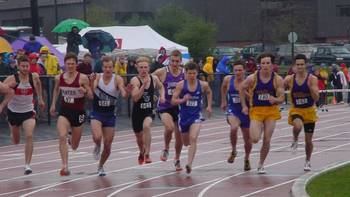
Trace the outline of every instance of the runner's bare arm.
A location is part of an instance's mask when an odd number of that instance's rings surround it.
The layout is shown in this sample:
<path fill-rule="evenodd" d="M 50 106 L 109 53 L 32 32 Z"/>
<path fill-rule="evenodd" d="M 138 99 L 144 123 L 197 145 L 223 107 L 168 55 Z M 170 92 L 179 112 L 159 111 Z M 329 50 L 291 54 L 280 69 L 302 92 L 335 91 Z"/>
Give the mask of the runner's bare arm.
<path fill-rule="evenodd" d="M 310 92 L 311 96 L 315 102 L 319 100 L 319 94 L 318 81 L 317 77 L 316 77 L 312 75 L 311 74 L 308 80 L 308 85 L 310 89 Z"/>
<path fill-rule="evenodd" d="M 159 99 L 160 103 L 164 103 L 165 101 L 165 90 L 163 85 L 157 76 L 153 76 L 151 74 L 151 77 L 153 77 L 154 80 L 157 88 L 159 92 L 159 97 L 160 95 Z"/>
<path fill-rule="evenodd" d="M 285 88 L 286 89 L 290 89 L 291 88 L 290 85 L 292 79 L 292 75 L 287 75 L 289 76 L 286 76 L 283 83 Z"/>
<path fill-rule="evenodd" d="M 7 77 L 3 82 L 5 84 L 10 88 L 15 88 L 16 84 L 16 81 L 14 75 L 11 75 Z"/>
<path fill-rule="evenodd" d="M 277 77 L 276 81 L 277 79 L 276 88 L 276 97 L 270 96 L 271 99 L 269 99 L 272 105 L 273 104 L 280 104 L 284 102 L 285 97 L 284 86 L 282 77 L 278 76 L 275 77 Z M 271 101 L 272 99 L 272 103 Z"/>
<path fill-rule="evenodd" d="M 55 78 L 55 83 L 53 91 L 52 100 L 52 101 L 50 109 L 50 113 L 53 117 L 55 115 L 56 109 L 56 104 L 59 93 L 59 83 L 60 75 L 56 75 Z"/>
<path fill-rule="evenodd" d="M 165 77 L 166 71 L 165 67 L 161 68 L 159 68 L 151 74 L 154 75 L 158 77 L 161 82 L 165 81 Z"/>
<path fill-rule="evenodd" d="M 139 81 L 137 77 L 133 77 L 130 82 L 133 87 L 132 91 L 131 92 L 131 96 L 133 101 L 136 102 L 141 98 L 144 92 L 145 87 L 145 83 L 143 83 L 140 87 L 140 85 Z"/>
<path fill-rule="evenodd" d="M 126 90 L 125 89 L 124 80 L 121 76 L 117 75 L 115 77 L 116 88 L 117 86 L 123 98 L 127 98 L 128 96 L 128 94 Z"/>
<path fill-rule="evenodd" d="M 179 96 L 183 88 L 184 81 L 180 81 L 176 86 L 175 91 L 174 89 L 173 95 L 171 100 L 171 104 L 175 106 L 176 106 L 185 102 L 186 102 L 185 97 L 181 99 L 180 100 Z"/>
<path fill-rule="evenodd" d="M 38 74 L 36 73 L 34 73 L 32 74 L 34 83 L 34 88 L 35 88 L 38 99 L 38 103 L 42 110 L 43 109 L 45 108 L 45 104 L 43 100 L 42 93 L 42 85 Z"/>
<path fill-rule="evenodd" d="M 209 86 L 208 82 L 202 81 L 200 81 L 201 85 L 203 88 L 205 95 L 206 93 L 207 99 L 207 106 L 206 110 L 208 114 L 209 119 L 210 118 L 212 113 L 212 91 L 210 87 Z"/>
<path fill-rule="evenodd" d="M 83 74 L 81 74 L 81 85 L 85 90 L 85 92 L 87 96 L 89 99 L 93 99 L 93 94 L 91 89 L 89 77 L 88 79 L 87 75 Z"/>
<path fill-rule="evenodd" d="M 0 89 L 1 93 L 3 93 L 5 95 L 3 100 L 0 104 L 0 113 L 2 112 L 5 107 L 14 95 L 14 90 L 11 88 L 6 84 L 0 82 Z"/>
<path fill-rule="evenodd" d="M 221 89 L 221 108 L 222 110 L 226 110 L 227 104 L 227 102 L 226 97 L 229 86 L 229 81 L 230 83 L 231 76 L 225 76 L 225 77 L 222 84 Z"/>
<path fill-rule="evenodd" d="M 240 85 L 239 90 L 240 99 L 242 107 L 242 110 L 248 109 L 247 106 L 246 99 L 246 95 L 247 97 L 246 92 L 247 92 L 249 87 L 252 85 L 254 78 L 254 74 L 249 75 Z"/>

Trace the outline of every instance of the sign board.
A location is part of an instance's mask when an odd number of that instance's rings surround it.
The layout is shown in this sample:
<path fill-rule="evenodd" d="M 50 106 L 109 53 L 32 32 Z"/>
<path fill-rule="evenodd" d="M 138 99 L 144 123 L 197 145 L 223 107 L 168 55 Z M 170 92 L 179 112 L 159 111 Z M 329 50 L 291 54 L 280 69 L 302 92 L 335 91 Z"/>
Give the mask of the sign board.
<path fill-rule="evenodd" d="M 293 32 L 290 32 L 288 35 L 288 39 L 290 43 L 295 43 L 297 41 L 298 37 L 297 33 Z"/>

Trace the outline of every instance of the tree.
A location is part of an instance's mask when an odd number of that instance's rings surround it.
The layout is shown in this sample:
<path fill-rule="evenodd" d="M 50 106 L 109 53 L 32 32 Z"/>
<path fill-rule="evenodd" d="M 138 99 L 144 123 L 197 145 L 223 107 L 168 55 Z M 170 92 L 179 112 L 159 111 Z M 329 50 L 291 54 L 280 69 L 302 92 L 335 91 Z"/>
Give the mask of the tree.
<path fill-rule="evenodd" d="M 87 13 L 88 11 L 87 18 L 87 22 L 92 26 L 113 26 L 118 24 L 118 21 L 113 18 L 112 16 L 113 14 L 107 11 L 107 10 L 100 6 L 94 5 L 87 7 Z"/>

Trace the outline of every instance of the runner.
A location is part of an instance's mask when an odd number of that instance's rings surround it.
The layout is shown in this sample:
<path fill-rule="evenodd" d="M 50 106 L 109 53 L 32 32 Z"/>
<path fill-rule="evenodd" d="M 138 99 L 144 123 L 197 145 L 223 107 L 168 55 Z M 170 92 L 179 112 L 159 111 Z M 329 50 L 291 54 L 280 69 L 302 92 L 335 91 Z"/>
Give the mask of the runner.
<path fill-rule="evenodd" d="M 141 57 L 136 60 L 138 75 L 132 78 L 130 82 L 133 88 L 131 94 L 133 102 L 134 102 L 132 112 L 132 125 L 136 138 L 140 153 L 138 159 L 139 164 L 141 165 L 144 163 L 151 163 L 152 161 L 150 157 L 151 133 L 150 129 L 152 122 L 154 118 L 153 105 L 154 93 L 155 88 L 159 90 L 160 95 L 159 100 L 160 104 L 165 102 L 164 93 L 164 88 L 158 77 L 153 75 L 149 74 L 150 67 L 149 66 L 149 59 L 146 57 Z"/>
<path fill-rule="evenodd" d="M 237 154 L 236 146 L 237 142 L 237 133 L 239 126 L 241 129 L 244 141 L 245 153 L 244 167 L 244 171 L 248 171 L 251 169 L 250 164 L 249 157 L 252 147 L 250 140 L 249 133 L 249 125 L 250 123 L 249 116 L 242 113 L 242 108 L 240 100 L 239 91 L 239 85 L 243 82 L 245 75 L 245 71 L 244 67 L 245 63 L 241 61 L 237 61 L 233 64 L 233 68 L 235 76 L 230 75 L 225 77 L 221 89 L 221 95 L 226 95 L 228 97 L 222 96 L 221 107 L 223 110 L 227 111 L 227 121 L 230 126 L 230 140 L 232 148 L 232 151 L 227 161 L 229 163 L 233 163 Z M 228 104 L 226 103 L 228 99 Z"/>
<path fill-rule="evenodd" d="M 190 174 L 192 170 L 192 163 L 195 156 L 197 143 L 197 139 L 200 131 L 202 118 L 201 111 L 202 98 L 202 94 L 205 93 L 207 97 L 207 101 L 208 105 L 206 109 L 209 119 L 212 112 L 212 92 L 207 82 L 197 80 L 198 71 L 199 69 L 197 64 L 193 63 L 189 63 L 185 65 L 186 75 L 186 80 L 182 81 L 178 83 L 174 92 L 171 102 L 174 105 L 180 105 L 179 121 L 179 125 L 182 135 L 182 139 L 185 146 L 189 146 L 188 153 L 188 162 L 186 166 L 186 173 Z"/>
<path fill-rule="evenodd" d="M 260 64 L 260 69 L 253 74 L 249 75 L 244 81 L 241 86 L 240 97 L 241 97 L 242 111 L 244 114 L 248 115 L 248 107 L 246 101 L 246 95 L 248 92 L 250 99 L 250 105 L 249 114 L 251 122 L 250 123 L 250 136 L 252 143 L 258 143 L 263 132 L 263 143 L 260 152 L 260 158 L 257 170 L 259 174 L 265 174 L 266 172 L 263 164 L 269 152 L 270 146 L 270 141 L 276 125 L 276 121 L 281 118 L 279 106 L 284 100 L 284 94 L 283 79 L 277 74 L 272 71 L 272 64 L 274 60 L 274 56 L 268 53 L 264 53 L 259 56 L 258 61 Z"/>
<path fill-rule="evenodd" d="M 19 71 L 15 74 L 7 77 L 4 82 L 8 87 L 13 88 L 14 92 L 14 96 L 9 101 L 7 106 L 8 110 L 7 113 L 9 125 L 11 133 L 11 137 L 14 144 L 18 144 L 20 141 L 20 128 L 22 127 L 25 133 L 26 142 L 25 147 L 25 161 L 24 174 L 31 174 L 32 170 L 30 166 L 33 150 L 33 134 L 36 123 L 35 117 L 34 102 L 34 97 L 33 95 L 35 90 L 38 100 L 38 104 L 42 110 L 46 106 L 42 98 L 42 89 L 40 79 L 38 73 L 30 73 L 29 70 L 30 65 L 29 60 L 26 56 L 22 56 L 17 59 L 18 63 L 18 67 Z M 5 97 L 5 104 L 8 100 L 9 96 Z M 2 103 L 2 107 L 4 106 Z"/>
<path fill-rule="evenodd" d="M 160 159 L 163 161 L 167 161 L 169 154 L 169 145 L 172 138 L 172 134 L 175 133 L 175 156 L 174 163 L 176 171 L 181 171 L 182 169 L 180 163 L 180 156 L 182 147 L 182 143 L 181 134 L 178 127 L 177 123 L 178 119 L 179 109 L 177 105 L 175 106 L 171 104 L 171 98 L 174 90 L 179 81 L 182 81 L 184 78 L 184 72 L 181 66 L 182 55 L 180 51 L 175 50 L 171 53 L 170 60 L 170 65 L 156 70 L 154 73 L 160 80 L 162 82 L 165 89 L 165 99 L 166 99 L 164 103 L 158 103 L 158 110 L 160 118 L 165 128 L 164 135 L 165 146 L 161 153 Z"/>
<path fill-rule="evenodd" d="M 56 102 L 58 98 L 59 93 L 61 93 L 61 109 L 60 107 L 57 123 L 57 127 L 59 138 L 59 148 L 62 161 L 62 168 L 60 171 L 60 176 L 67 176 L 71 173 L 68 168 L 68 152 L 67 139 L 68 130 L 72 131 L 71 139 L 70 139 L 72 151 L 76 151 L 79 145 L 81 136 L 83 129 L 83 124 L 85 120 L 84 101 L 85 94 L 88 98 L 92 99 L 93 96 L 90 87 L 89 80 L 87 76 L 76 71 L 78 61 L 77 56 L 73 53 L 68 53 L 64 59 L 66 70 L 67 71 L 55 77 L 55 83 L 50 111 L 51 115 L 54 116 L 56 115 Z"/>
<path fill-rule="evenodd" d="M 103 73 L 97 75 L 93 82 L 93 90 L 94 94 L 93 105 L 93 110 L 90 115 L 91 117 L 91 126 L 93 139 L 95 146 L 93 153 L 96 160 L 100 160 L 98 167 L 98 176 L 105 176 L 106 174 L 103 167 L 110 154 L 111 150 L 111 145 L 113 141 L 114 135 L 115 130 L 114 130 L 116 118 L 114 111 L 119 93 L 120 92 L 123 98 L 127 98 L 128 96 L 127 92 L 124 86 L 124 80 L 119 75 L 113 74 L 114 66 L 111 57 L 107 56 L 102 58 L 102 67 Z M 103 138 L 103 152 L 100 158 L 100 152 L 101 142 Z"/>
<path fill-rule="evenodd" d="M 310 171 L 311 167 L 310 160 L 313 149 L 312 139 L 315 127 L 315 123 L 317 119 L 315 102 L 318 102 L 319 96 L 318 81 L 316 77 L 312 75 L 307 73 L 306 66 L 307 60 L 306 56 L 302 54 L 299 54 L 295 57 L 294 62 L 296 69 L 296 73 L 285 78 L 285 87 L 291 90 L 290 97 L 291 95 L 291 107 L 289 112 L 288 123 L 293 126 L 293 142 L 291 147 L 294 154 L 297 150 L 298 142 L 298 136 L 304 126 L 305 138 L 305 145 L 306 159 L 304 167 L 304 171 Z"/>

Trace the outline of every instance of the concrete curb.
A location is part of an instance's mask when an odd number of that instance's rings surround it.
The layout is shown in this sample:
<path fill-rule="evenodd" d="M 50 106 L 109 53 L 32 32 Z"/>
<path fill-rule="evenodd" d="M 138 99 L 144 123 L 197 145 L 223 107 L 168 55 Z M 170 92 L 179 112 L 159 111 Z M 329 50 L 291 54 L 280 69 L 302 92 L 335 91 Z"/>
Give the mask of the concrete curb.
<path fill-rule="evenodd" d="M 291 196 L 294 197 L 310 197 L 306 191 L 306 187 L 308 183 L 309 183 L 314 179 L 330 171 L 343 167 L 347 165 L 350 165 L 350 161 L 345 161 L 347 162 L 340 162 L 331 164 L 317 171 L 314 171 L 307 173 L 304 175 L 298 178 L 294 183 L 291 190 Z"/>

